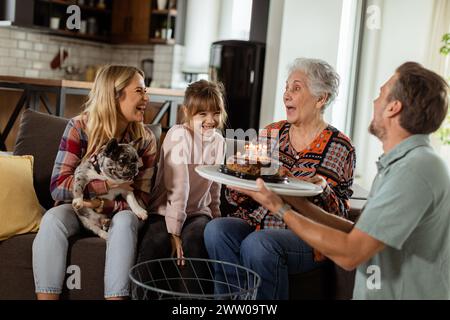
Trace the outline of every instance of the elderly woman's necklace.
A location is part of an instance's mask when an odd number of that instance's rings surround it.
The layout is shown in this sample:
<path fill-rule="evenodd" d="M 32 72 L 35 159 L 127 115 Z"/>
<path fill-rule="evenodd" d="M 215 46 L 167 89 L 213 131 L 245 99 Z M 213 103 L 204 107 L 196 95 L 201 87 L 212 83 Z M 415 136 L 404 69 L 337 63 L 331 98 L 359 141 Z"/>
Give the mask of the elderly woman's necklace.
<path fill-rule="evenodd" d="M 300 152 L 304 151 L 310 144 L 314 142 L 314 141 L 317 137 L 328 125 L 324 122 L 322 123 L 321 123 L 317 130 L 315 130 L 313 135 L 309 135 L 305 138 L 301 137 L 295 138 L 297 136 L 293 134 L 295 132 L 293 128 L 291 127 L 289 131 L 290 138 L 291 144 L 295 152 L 299 153 Z"/>

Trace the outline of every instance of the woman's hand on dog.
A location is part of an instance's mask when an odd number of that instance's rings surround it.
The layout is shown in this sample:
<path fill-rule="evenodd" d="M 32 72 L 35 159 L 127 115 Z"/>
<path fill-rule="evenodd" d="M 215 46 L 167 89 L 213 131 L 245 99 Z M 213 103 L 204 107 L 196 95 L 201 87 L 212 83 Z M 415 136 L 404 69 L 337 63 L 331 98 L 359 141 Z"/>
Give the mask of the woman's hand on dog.
<path fill-rule="evenodd" d="M 83 200 L 83 206 L 86 208 L 95 209 L 99 208 L 101 204 L 101 200 L 97 198 L 90 200 Z M 103 199 L 104 203 L 104 207 L 106 206 L 113 207 L 114 205 L 114 201 L 106 199 Z"/>
<path fill-rule="evenodd" d="M 107 180 L 106 181 L 106 182 L 108 190 L 115 189 L 122 189 L 124 190 L 133 192 L 134 190 L 133 185 L 132 187 L 133 181 L 123 183 L 119 184 L 114 182 L 115 181 Z"/>
<path fill-rule="evenodd" d="M 177 260 L 177 265 L 182 266 L 186 265 L 185 264 L 184 255 L 182 247 L 182 241 L 181 237 L 174 234 L 170 234 L 170 237 L 172 248 L 171 256 L 174 257 L 176 254 Z"/>

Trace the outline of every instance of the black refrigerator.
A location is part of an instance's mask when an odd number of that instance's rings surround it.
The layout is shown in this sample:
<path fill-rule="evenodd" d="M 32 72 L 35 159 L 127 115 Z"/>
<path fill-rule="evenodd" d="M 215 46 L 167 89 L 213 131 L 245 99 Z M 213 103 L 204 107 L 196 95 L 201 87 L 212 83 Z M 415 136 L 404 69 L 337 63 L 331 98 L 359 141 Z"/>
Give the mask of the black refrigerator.
<path fill-rule="evenodd" d="M 229 117 L 228 119 L 227 128 L 232 129 L 259 129 L 259 123 L 265 55 L 265 44 L 257 42 L 233 40 L 219 41 L 212 44 L 210 56 L 209 76 L 212 81 L 219 81 L 224 84 L 225 90 L 226 105 Z"/>

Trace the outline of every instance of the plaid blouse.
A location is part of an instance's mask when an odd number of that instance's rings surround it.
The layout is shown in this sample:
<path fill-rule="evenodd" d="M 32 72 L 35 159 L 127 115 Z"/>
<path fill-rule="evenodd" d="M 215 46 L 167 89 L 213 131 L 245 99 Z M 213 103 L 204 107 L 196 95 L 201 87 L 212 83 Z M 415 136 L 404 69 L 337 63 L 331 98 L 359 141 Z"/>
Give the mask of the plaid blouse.
<path fill-rule="evenodd" d="M 279 158 L 282 166 L 289 172 L 290 176 L 299 178 L 312 177 L 317 174 L 325 178 L 328 185 L 320 195 L 308 198 L 312 202 L 330 213 L 346 218 L 348 217 L 349 199 L 352 194 L 351 185 L 352 187 L 355 164 L 355 150 L 350 139 L 338 130 L 330 125 L 321 132 L 308 147 L 298 152 L 291 146 L 289 135 L 290 124 L 286 121 L 282 121 L 270 125 L 266 127 L 269 136 L 271 130 L 278 130 Z M 226 189 L 226 199 L 236 210 L 230 215 L 242 218 L 258 229 L 268 228 L 275 229 L 286 228 L 285 223 L 269 213 L 267 209 L 261 206 L 250 198 L 237 192 Z"/>
<path fill-rule="evenodd" d="M 69 121 L 63 134 L 55 161 L 52 174 L 50 188 L 51 193 L 56 205 L 64 203 L 70 203 L 73 198 L 72 190 L 74 174 L 75 170 L 80 163 L 87 150 L 87 135 L 85 130 L 87 118 L 80 115 Z M 151 184 L 155 163 L 157 148 L 155 135 L 146 127 L 146 135 L 138 150 L 138 154 L 143 165 L 134 181 L 133 187 L 137 199 L 145 208 L 148 204 L 150 196 Z M 94 180 L 89 183 L 85 189 L 85 198 L 91 198 L 100 197 L 108 192 L 106 182 L 102 180 Z M 109 214 L 129 209 L 128 205 L 124 199 L 114 200 L 114 206 L 108 207 L 105 203 L 104 213 Z M 126 143 L 131 142 L 130 132 L 126 132 L 121 142 Z"/>

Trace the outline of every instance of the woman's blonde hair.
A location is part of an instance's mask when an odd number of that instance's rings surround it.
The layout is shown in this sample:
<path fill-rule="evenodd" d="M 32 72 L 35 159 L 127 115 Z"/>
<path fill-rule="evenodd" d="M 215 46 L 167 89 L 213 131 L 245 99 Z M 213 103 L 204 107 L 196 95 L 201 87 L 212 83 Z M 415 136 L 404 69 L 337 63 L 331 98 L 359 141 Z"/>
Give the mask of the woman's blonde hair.
<path fill-rule="evenodd" d="M 186 90 L 184 99 L 185 117 L 185 122 L 190 122 L 193 117 L 197 114 L 205 111 L 220 112 L 221 116 L 218 126 L 222 130 L 227 120 L 227 113 L 225 107 L 223 95 L 224 95 L 224 86 L 219 82 L 212 82 L 204 80 L 200 80 L 189 85 Z"/>
<path fill-rule="evenodd" d="M 94 154 L 115 135 L 120 112 L 119 105 L 119 99 L 123 93 L 124 88 L 128 86 L 136 74 L 138 74 L 144 77 L 144 73 L 139 69 L 131 66 L 107 65 L 100 68 L 96 75 L 95 81 L 91 90 L 82 115 L 88 117 L 86 130 L 88 141 L 87 151 L 84 158 L 88 158 Z M 146 136 L 146 134 L 143 123 L 139 122 L 131 122 L 127 129 L 133 140 Z"/>

